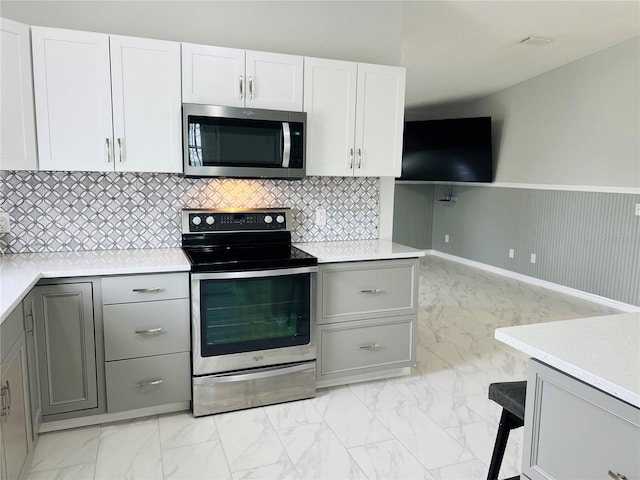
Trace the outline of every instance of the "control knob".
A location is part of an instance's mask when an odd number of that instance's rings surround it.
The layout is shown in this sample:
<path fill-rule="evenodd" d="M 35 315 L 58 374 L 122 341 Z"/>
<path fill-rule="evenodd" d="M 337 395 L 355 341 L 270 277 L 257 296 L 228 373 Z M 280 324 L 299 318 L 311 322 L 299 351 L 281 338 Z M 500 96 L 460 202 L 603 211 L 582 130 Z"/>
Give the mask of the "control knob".
<path fill-rule="evenodd" d="M 285 219 L 283 215 L 278 215 L 276 218 L 276 222 L 281 224 L 284 223 Z"/>
<path fill-rule="evenodd" d="M 194 216 L 192 219 L 192 223 L 197 226 L 198 225 L 200 225 L 202 221 L 201 217 L 197 216 Z"/>
<path fill-rule="evenodd" d="M 212 216 L 208 216 L 205 221 L 209 225 L 213 225 L 215 222 L 215 218 Z"/>
<path fill-rule="evenodd" d="M 268 224 L 270 224 L 274 221 L 273 220 L 272 216 L 268 215 L 267 214 L 264 218 L 264 222 Z"/>

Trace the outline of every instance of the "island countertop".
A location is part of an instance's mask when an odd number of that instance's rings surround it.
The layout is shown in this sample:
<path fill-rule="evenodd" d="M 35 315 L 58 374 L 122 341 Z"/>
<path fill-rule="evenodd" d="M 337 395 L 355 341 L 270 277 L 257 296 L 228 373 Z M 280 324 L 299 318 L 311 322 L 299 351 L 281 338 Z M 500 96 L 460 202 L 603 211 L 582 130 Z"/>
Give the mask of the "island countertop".
<path fill-rule="evenodd" d="M 496 329 L 494 338 L 532 357 L 634 406 L 640 409 L 640 312 L 629 313 L 509 327 Z"/>

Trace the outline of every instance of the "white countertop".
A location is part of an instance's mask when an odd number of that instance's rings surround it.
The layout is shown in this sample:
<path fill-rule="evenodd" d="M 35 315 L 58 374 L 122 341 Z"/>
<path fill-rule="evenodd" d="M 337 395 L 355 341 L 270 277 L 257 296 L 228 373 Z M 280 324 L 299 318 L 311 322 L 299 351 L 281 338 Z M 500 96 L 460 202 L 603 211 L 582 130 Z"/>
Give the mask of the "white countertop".
<path fill-rule="evenodd" d="M 389 241 L 376 239 L 377 240 L 343 241 L 328 242 L 298 243 L 295 246 L 308 253 L 317 257 L 320 263 L 344 262 L 353 261 L 377 260 L 421 257 L 425 255 L 424 251 Z"/>
<path fill-rule="evenodd" d="M 0 257 L 0 325 L 40 278 L 56 278 L 151 273 L 181 271 L 190 271 L 190 265 L 181 248 L 168 249 L 118 250 L 13 254 Z M 295 244 L 301 249 L 319 258 L 319 262 L 323 263 L 347 261 L 424 257 L 424 252 L 413 248 L 383 240 L 367 240 L 365 241 L 346 241 L 307 243 Z"/>
<path fill-rule="evenodd" d="M 190 264 L 180 248 L 168 249 L 121 250 L 12 254 L 0 257 L 0 325 L 40 278 L 61 278 L 70 277 L 169 272 L 190 270 Z"/>
<path fill-rule="evenodd" d="M 496 329 L 495 338 L 549 365 L 635 406 L 640 408 L 640 313 L 621 314 L 518 326 Z"/>

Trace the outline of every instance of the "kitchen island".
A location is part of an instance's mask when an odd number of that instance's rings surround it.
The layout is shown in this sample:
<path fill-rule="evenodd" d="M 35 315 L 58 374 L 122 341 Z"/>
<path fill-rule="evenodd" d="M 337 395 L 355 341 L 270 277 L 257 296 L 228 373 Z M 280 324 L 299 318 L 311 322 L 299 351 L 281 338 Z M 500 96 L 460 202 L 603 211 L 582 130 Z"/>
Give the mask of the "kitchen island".
<path fill-rule="evenodd" d="M 640 339 L 640 313 L 621 314 L 511 327 L 497 329 L 494 335 L 497 339 L 531 356 L 527 381 L 527 389 L 523 459 L 523 477 L 532 479 L 581 478 L 640 478 Z"/>

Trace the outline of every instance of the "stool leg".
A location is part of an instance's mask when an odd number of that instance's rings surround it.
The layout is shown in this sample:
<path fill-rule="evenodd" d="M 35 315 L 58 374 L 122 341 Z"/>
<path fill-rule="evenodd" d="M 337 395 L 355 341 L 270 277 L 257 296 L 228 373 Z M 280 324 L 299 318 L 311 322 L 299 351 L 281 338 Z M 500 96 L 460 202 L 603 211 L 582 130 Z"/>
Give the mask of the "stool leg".
<path fill-rule="evenodd" d="M 487 480 L 498 480 L 499 472 L 506 448 L 510 430 L 522 426 L 522 422 L 516 417 L 505 409 L 503 409 L 497 433 L 491 461 L 489 468 Z"/>

